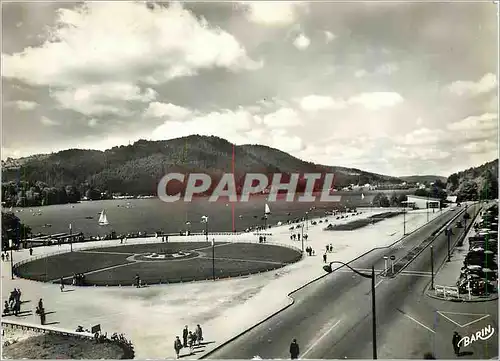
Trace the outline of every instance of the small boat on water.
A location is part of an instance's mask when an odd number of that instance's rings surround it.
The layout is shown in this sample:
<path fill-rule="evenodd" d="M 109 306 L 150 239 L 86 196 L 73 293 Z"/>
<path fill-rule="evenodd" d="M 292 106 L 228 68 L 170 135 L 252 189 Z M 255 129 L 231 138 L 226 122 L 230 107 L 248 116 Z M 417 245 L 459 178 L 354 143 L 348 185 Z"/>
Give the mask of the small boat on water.
<path fill-rule="evenodd" d="M 92 219 L 95 217 L 91 216 L 86 216 L 85 219 Z"/>
<path fill-rule="evenodd" d="M 265 207 L 265 215 L 267 215 L 271 214 L 270 208 L 266 202 Z"/>
<path fill-rule="evenodd" d="M 98 223 L 100 226 L 104 226 L 109 225 L 109 220 L 108 222 L 107 216 L 104 210 L 100 213 L 99 221 L 98 219 Z"/>

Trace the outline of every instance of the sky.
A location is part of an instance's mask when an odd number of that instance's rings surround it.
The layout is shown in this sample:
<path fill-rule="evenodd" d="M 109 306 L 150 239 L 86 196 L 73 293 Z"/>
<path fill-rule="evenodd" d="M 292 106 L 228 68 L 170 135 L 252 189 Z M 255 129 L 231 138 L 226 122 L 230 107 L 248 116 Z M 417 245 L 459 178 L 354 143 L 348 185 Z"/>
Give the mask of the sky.
<path fill-rule="evenodd" d="M 498 50 L 497 25 L 498 7 L 491 2 L 460 3 L 262 2 L 203 3 L 103 2 L 72 3 L 35 1 L 2 3 L 2 159 L 52 152 L 70 148 L 101 149 L 132 143 L 138 139 L 161 140 L 196 134 L 219 136 L 237 144 L 262 144 L 277 148 L 299 158 L 321 164 L 351 167 L 396 176 L 419 174 L 447 175 L 498 158 Z"/>

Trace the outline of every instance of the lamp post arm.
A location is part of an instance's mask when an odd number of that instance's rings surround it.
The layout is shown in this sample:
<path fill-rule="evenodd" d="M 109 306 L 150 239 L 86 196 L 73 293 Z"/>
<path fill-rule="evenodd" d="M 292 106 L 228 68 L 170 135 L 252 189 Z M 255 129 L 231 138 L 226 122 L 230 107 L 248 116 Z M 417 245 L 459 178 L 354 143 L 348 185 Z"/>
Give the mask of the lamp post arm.
<path fill-rule="evenodd" d="M 337 263 L 335 264 L 340 264 L 348 268 L 355 273 L 365 278 L 367 278 L 371 279 L 372 277 L 372 275 L 365 274 L 358 271 L 354 269 L 347 264 L 339 261 L 334 261 L 329 263 L 331 268 L 331 265 Z"/>

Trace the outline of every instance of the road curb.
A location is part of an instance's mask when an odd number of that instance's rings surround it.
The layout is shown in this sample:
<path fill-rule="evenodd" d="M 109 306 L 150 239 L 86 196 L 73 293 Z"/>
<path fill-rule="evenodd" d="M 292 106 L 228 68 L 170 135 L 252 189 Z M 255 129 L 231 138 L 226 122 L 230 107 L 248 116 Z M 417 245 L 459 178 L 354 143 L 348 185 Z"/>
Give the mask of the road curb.
<path fill-rule="evenodd" d="M 329 275 L 331 273 L 325 273 L 325 274 L 315 278 L 294 290 L 288 293 L 287 296 L 290 300 L 289 304 L 274 312 L 262 320 L 243 331 L 220 344 L 220 345 L 198 357 L 198 359 L 204 359 L 240 337 L 254 329 L 293 305 L 295 301 L 292 296 L 295 293 L 303 289 L 317 281 Z M 417 231 L 421 229 L 442 215 L 441 215 L 428 222 L 417 228 L 411 232 L 404 235 L 389 245 L 381 247 L 377 247 L 370 250 L 366 252 L 346 263 L 348 265 L 369 254 L 376 251 L 393 247 L 393 246 L 402 241 L 407 237 Z M 340 266 L 331 271 L 332 273 L 341 268 L 345 266 Z"/>
<path fill-rule="evenodd" d="M 486 299 L 478 299 L 472 300 L 464 299 L 458 298 L 460 299 L 446 299 L 441 297 L 435 296 L 434 292 L 430 288 L 431 282 L 429 282 L 425 288 L 423 293 L 427 296 L 431 298 L 443 301 L 462 303 L 471 303 L 486 302 L 493 301 L 498 299 L 498 294 L 495 295 L 495 297 Z M 464 230 L 464 240 L 473 225 L 475 220 L 483 208 L 480 203 L 477 203 L 472 206 L 478 205 L 480 206 L 474 216 L 467 229 Z M 440 272 L 446 262 L 446 257 L 443 262 L 439 266 L 438 271 L 434 274 L 436 275 Z M 451 247 L 451 254 L 453 253 L 459 240 L 457 240 Z M 467 211 L 465 209 L 462 214 Z M 454 218 L 455 220 L 458 216 Z"/>
<path fill-rule="evenodd" d="M 431 298 L 436 299 L 441 301 L 445 301 L 459 303 L 477 303 L 493 301 L 498 300 L 498 294 L 491 298 L 485 299 L 475 299 L 471 300 L 465 299 L 459 298 L 461 299 L 447 299 L 440 297 L 434 295 L 431 290 L 426 290 L 425 295 Z"/>

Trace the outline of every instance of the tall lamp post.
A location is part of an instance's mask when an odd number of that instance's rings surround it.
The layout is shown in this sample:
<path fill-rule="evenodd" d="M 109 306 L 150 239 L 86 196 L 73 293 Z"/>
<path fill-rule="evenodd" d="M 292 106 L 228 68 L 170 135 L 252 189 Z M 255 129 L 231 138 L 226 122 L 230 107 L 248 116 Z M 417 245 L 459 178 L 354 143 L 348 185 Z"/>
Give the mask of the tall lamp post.
<path fill-rule="evenodd" d="M 310 212 L 305 212 L 306 224 L 306 232 L 308 232 L 308 213 Z"/>
<path fill-rule="evenodd" d="M 450 262 L 451 260 L 450 247 L 451 239 L 452 231 L 451 226 L 449 226 L 446 228 L 447 244 L 447 262 Z"/>
<path fill-rule="evenodd" d="M 304 252 L 304 224 L 302 224 L 301 231 L 301 243 L 302 255 Z"/>
<path fill-rule="evenodd" d="M 215 242 L 216 241 L 212 240 L 212 276 L 214 281 L 216 280 L 215 271 Z M 206 241 L 208 242 L 209 237 L 208 234 L 208 216 L 202 216 L 201 218 L 201 222 L 205 224 L 205 229 Z"/>
<path fill-rule="evenodd" d="M 72 225 L 70 222 L 69 227 L 69 231 L 70 239 L 69 237 L 70 243 L 70 252 L 73 252 L 72 243 L 73 243 L 72 234 Z"/>
<path fill-rule="evenodd" d="M 404 207 L 403 209 L 403 236 L 407 235 L 406 234 L 406 211 Z"/>
<path fill-rule="evenodd" d="M 429 222 L 429 197 L 427 197 L 427 201 L 426 203 L 427 209 L 427 213 L 426 211 L 427 215 L 427 222 Z"/>
<path fill-rule="evenodd" d="M 348 268 L 355 273 L 365 278 L 371 279 L 371 284 L 372 306 L 372 334 L 373 340 L 372 344 L 373 348 L 373 359 L 377 359 L 377 348 L 376 325 L 376 309 L 375 286 L 375 279 L 376 279 L 375 275 L 374 266 L 371 267 L 371 275 L 360 272 L 352 268 L 348 264 L 338 261 L 333 261 L 326 265 L 322 267 L 327 273 L 333 273 L 332 264 L 339 264 Z"/>
<path fill-rule="evenodd" d="M 11 279 L 14 280 L 14 275 L 13 258 L 13 243 L 12 239 L 9 239 L 10 256 L 11 270 Z"/>
<path fill-rule="evenodd" d="M 431 261 L 431 290 L 434 290 L 434 256 L 433 247 L 431 244 L 430 249 L 431 255 L 430 253 Z"/>

